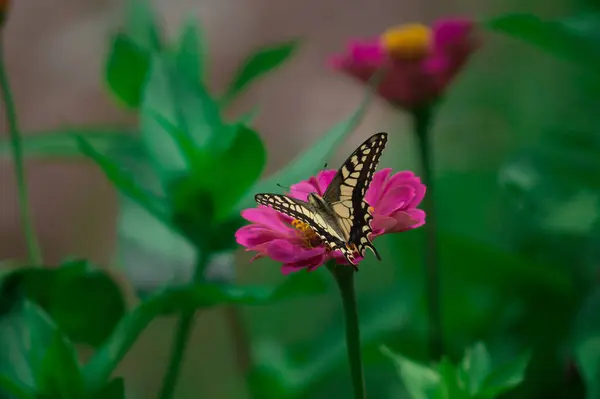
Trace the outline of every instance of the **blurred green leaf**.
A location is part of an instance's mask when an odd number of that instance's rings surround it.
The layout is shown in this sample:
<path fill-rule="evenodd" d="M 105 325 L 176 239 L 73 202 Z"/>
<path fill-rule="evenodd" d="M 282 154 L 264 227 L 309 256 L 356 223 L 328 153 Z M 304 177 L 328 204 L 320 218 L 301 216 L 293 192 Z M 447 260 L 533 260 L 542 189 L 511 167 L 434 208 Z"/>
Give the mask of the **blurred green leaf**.
<path fill-rule="evenodd" d="M 84 136 L 92 146 L 102 153 L 115 152 L 128 155 L 135 155 L 139 154 L 140 150 L 139 140 L 128 131 L 124 129 L 114 128 L 90 127 L 71 127 L 53 131 L 35 132 L 23 137 L 22 140 L 24 155 L 28 157 L 46 157 L 50 158 L 81 157 L 81 152 L 76 141 L 73 136 L 78 135 Z M 10 144 L 9 140 L 0 140 L 0 159 L 11 156 Z"/>
<path fill-rule="evenodd" d="M 0 395 L 4 394 L 9 395 L 7 399 L 37 399 L 34 392 L 30 388 L 22 386 L 17 382 L 12 380 L 8 377 L 0 373 Z"/>
<path fill-rule="evenodd" d="M 44 360 L 49 349 L 54 343 L 57 330 L 53 323 L 43 310 L 30 301 L 21 301 L 8 313 L 3 314 L 0 318 L 0 373 L 4 382 L 9 381 L 13 384 L 1 384 L 10 388 L 18 387 L 20 393 L 25 393 L 24 397 L 38 397 L 45 392 L 39 391 L 38 380 L 39 376 L 44 368 Z M 55 373 L 60 373 L 61 369 L 55 369 Z"/>
<path fill-rule="evenodd" d="M 577 366 L 586 384 L 586 398 L 595 398 L 600 397 L 600 287 L 595 287 L 585 299 L 576 317 L 573 327 L 573 336 L 571 346 L 574 352 Z"/>
<path fill-rule="evenodd" d="M 382 353 L 393 361 L 397 368 L 399 376 L 401 377 L 410 395 L 413 399 L 440 399 L 440 384 L 441 380 L 440 375 L 435 369 L 421 365 L 393 352 L 383 345 L 380 349 Z"/>
<path fill-rule="evenodd" d="M 213 196 L 214 204 L 214 215 L 216 223 L 237 212 L 232 212 L 232 208 L 237 204 L 243 195 L 248 194 L 249 190 L 260 177 L 266 163 L 267 154 L 260 136 L 252 129 L 244 125 L 237 125 L 237 133 L 230 147 L 211 162 L 202 164 L 191 176 L 192 182 L 200 185 Z"/>
<path fill-rule="evenodd" d="M 582 341 L 577 345 L 576 352 L 577 364 L 580 369 L 586 384 L 586 399 L 594 399 L 600 397 L 600 332 L 596 336 L 588 338 Z"/>
<path fill-rule="evenodd" d="M 178 42 L 176 52 L 176 63 L 179 71 L 185 74 L 190 81 L 204 81 L 205 77 L 207 60 L 208 55 L 205 43 L 202 39 L 202 37 L 198 23 L 195 19 L 188 19 L 184 24 Z"/>
<path fill-rule="evenodd" d="M 545 21 L 532 14 L 508 14 L 488 20 L 483 25 L 489 29 L 518 38 L 547 52 L 563 59 L 575 62 L 580 65 L 587 68 L 597 76 L 600 65 L 600 46 L 597 41 L 597 37 L 590 36 L 588 32 L 573 28 L 576 18 L 569 18 L 569 24 L 565 24 L 560 21 Z"/>
<path fill-rule="evenodd" d="M 362 102 L 349 118 L 337 124 L 320 139 L 299 155 L 282 169 L 267 178 L 262 180 L 256 184 L 251 192 L 244 196 L 237 206 L 238 210 L 255 206 L 254 194 L 260 192 L 272 192 L 277 189 L 277 184 L 288 186 L 308 178 L 318 172 L 322 167 L 330 155 L 342 142 L 358 125 L 366 112 L 372 97 L 372 89 L 369 87 Z"/>
<path fill-rule="evenodd" d="M 265 74 L 282 65 L 293 53 L 297 48 L 299 44 L 298 39 L 286 42 L 259 48 L 244 61 L 232 80 L 223 98 L 223 103 L 228 103 L 237 96 L 253 82 Z"/>
<path fill-rule="evenodd" d="M 148 153 L 150 159 L 158 174 L 162 177 L 163 181 L 172 178 L 187 170 L 187 166 L 182 151 L 173 135 L 173 130 L 166 127 L 173 126 L 178 134 L 187 135 L 197 149 L 223 150 L 227 148 L 234 136 L 235 131 L 225 126 L 221 118 L 220 109 L 200 81 L 193 82 L 180 73 L 167 56 L 155 56 L 152 61 L 148 84 L 144 92 L 141 117 L 142 141 Z"/>
<path fill-rule="evenodd" d="M 102 270 L 94 269 L 84 260 L 66 262 L 58 268 L 44 268 L 38 267 L 20 268 L 5 275 L 0 282 L 0 302 L 17 302 L 20 298 L 19 293 L 23 293 L 28 299 L 33 301 L 47 312 L 64 333 L 73 341 L 98 346 L 111 332 L 125 312 L 125 302 L 120 289 L 112 278 Z"/>
<path fill-rule="evenodd" d="M 123 378 L 116 378 L 112 380 L 99 391 L 93 395 L 92 395 L 91 399 L 125 399 L 125 391 L 124 382 Z"/>
<path fill-rule="evenodd" d="M 97 164 L 107 177 L 121 193 L 129 197 L 143 207 L 151 214 L 158 219 L 169 225 L 164 207 L 164 203 L 147 191 L 137 185 L 133 178 L 119 168 L 119 166 L 113 162 L 107 157 L 96 150 L 83 137 L 75 136 L 81 152 Z"/>
<path fill-rule="evenodd" d="M 84 384 L 76 351 L 72 344 L 56 329 L 52 343 L 47 349 L 43 357 L 42 365 L 37 377 L 38 390 L 46 397 L 66 399 L 80 399 L 85 397 L 85 391 Z"/>
<path fill-rule="evenodd" d="M 475 396 L 470 395 L 459 376 L 459 370 L 452 364 L 448 358 L 443 358 L 437 367 L 441 379 L 441 383 L 438 397 L 441 399 L 470 399 Z"/>
<path fill-rule="evenodd" d="M 106 83 L 116 97 L 125 105 L 131 108 L 136 108 L 140 107 L 142 91 L 147 78 L 150 60 L 150 52 L 137 45 L 134 41 L 124 34 L 120 33 L 115 36 L 112 42 L 111 49 L 107 61 L 105 73 Z"/>
<path fill-rule="evenodd" d="M 483 343 L 479 342 L 472 347 L 467 349 L 463 358 L 460 369 L 465 375 L 468 392 L 473 395 L 479 392 L 492 368 L 491 360 L 488 352 Z"/>
<path fill-rule="evenodd" d="M 194 311 L 198 309 L 228 304 L 243 305 L 264 305 L 302 295 L 320 293 L 325 291 L 326 287 L 316 272 L 309 273 L 298 273 L 279 286 L 272 287 L 258 286 L 240 286 L 213 284 L 204 284 L 173 288 L 167 288 L 149 297 L 137 306 L 118 324 L 111 337 L 105 341 L 84 368 L 84 374 L 88 390 L 95 391 L 105 383 L 116 367 L 143 331 L 152 320 L 159 315 Z"/>
<path fill-rule="evenodd" d="M 127 0 L 126 5 L 126 33 L 133 41 L 137 45 L 143 49 L 151 51 L 156 51 L 161 49 L 161 38 L 154 11 L 151 7 L 151 3 L 145 0 Z"/>
<path fill-rule="evenodd" d="M 525 377 L 525 372 L 531 358 L 531 354 L 529 352 L 519 356 L 511 361 L 496 368 L 488 375 L 483 384 L 479 394 L 486 398 L 494 398 L 505 392 L 510 390 L 522 383 Z"/>

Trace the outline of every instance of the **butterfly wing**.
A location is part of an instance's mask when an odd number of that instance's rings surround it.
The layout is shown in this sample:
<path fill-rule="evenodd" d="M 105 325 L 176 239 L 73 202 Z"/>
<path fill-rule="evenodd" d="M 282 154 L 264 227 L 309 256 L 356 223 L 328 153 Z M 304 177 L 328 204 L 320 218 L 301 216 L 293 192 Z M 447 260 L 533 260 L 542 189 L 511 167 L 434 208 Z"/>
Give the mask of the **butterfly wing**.
<path fill-rule="evenodd" d="M 257 194 L 255 197 L 256 202 L 269 207 L 279 212 L 305 223 L 310 226 L 313 230 L 331 250 L 344 249 L 346 245 L 342 237 L 340 237 L 331 223 L 332 221 L 328 220 L 328 216 L 321 213 L 314 207 L 310 203 L 284 195 L 276 194 Z"/>
<path fill-rule="evenodd" d="M 364 258 L 365 248 L 369 248 L 379 260 L 380 256 L 369 237 L 372 232 L 370 224 L 373 217 L 369 210 L 369 206 L 364 199 L 378 164 L 380 157 L 387 142 L 387 133 L 377 133 L 361 144 L 348 158 L 343 164 L 324 194 L 323 198 L 331 206 L 346 237 L 346 241 L 355 245 L 358 253 Z"/>

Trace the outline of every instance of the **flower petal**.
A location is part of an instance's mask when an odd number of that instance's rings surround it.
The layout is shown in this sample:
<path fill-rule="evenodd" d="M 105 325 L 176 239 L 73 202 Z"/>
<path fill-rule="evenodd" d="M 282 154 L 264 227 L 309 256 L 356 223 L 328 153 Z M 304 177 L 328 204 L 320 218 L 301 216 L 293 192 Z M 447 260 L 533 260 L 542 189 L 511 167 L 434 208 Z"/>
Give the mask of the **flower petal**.
<path fill-rule="evenodd" d="M 393 232 L 396 225 L 397 225 L 397 221 L 394 217 L 390 216 L 380 215 L 375 215 L 371 223 L 371 226 L 373 230 L 372 236 L 378 236 L 386 233 Z"/>
<path fill-rule="evenodd" d="M 317 192 L 317 187 L 313 184 L 309 181 L 303 181 L 299 183 L 295 184 L 290 187 L 290 195 L 294 198 L 299 199 L 303 201 L 307 201 L 308 195 L 310 193 Z"/>
<path fill-rule="evenodd" d="M 270 242 L 266 249 L 266 254 L 274 260 L 284 263 L 299 263 L 324 253 L 325 251 L 324 247 L 317 247 L 309 249 L 303 247 L 290 241 L 291 240 L 278 239 Z"/>
<path fill-rule="evenodd" d="M 283 274 L 288 274 L 299 270 L 303 268 L 307 268 L 307 271 L 311 271 L 324 264 L 326 260 L 326 254 L 323 250 L 323 252 L 310 258 L 297 262 L 292 262 L 283 264 L 281 269 Z"/>
<path fill-rule="evenodd" d="M 290 233 L 293 229 L 292 227 L 286 224 L 277 211 L 265 206 L 260 206 L 256 208 L 245 209 L 241 213 L 242 217 L 249 221 L 282 233 Z"/>
<path fill-rule="evenodd" d="M 383 191 L 385 181 L 387 180 L 392 170 L 391 168 L 385 168 L 377 171 L 374 175 L 368 190 L 365 196 L 365 201 L 371 206 L 375 207 L 378 202 L 380 196 Z"/>
<path fill-rule="evenodd" d="M 419 209 L 413 209 L 408 211 L 399 211 L 394 213 L 393 217 L 396 221 L 396 225 L 389 232 L 400 232 L 416 228 L 422 226 L 425 222 L 425 212 Z"/>
<path fill-rule="evenodd" d="M 415 189 L 407 185 L 394 187 L 387 191 L 376 208 L 375 209 L 375 213 L 387 216 L 398 210 L 407 208 L 407 204 L 412 200 L 415 194 Z"/>
<path fill-rule="evenodd" d="M 337 174 L 337 170 L 332 169 L 328 170 L 323 170 L 318 173 L 316 179 L 319 195 L 323 195 L 326 190 L 329 186 Z"/>
<path fill-rule="evenodd" d="M 236 242 L 243 246 L 251 249 L 257 246 L 276 239 L 281 238 L 281 233 L 271 229 L 266 228 L 262 226 L 254 224 L 250 224 L 242 227 L 237 230 L 235 234 Z"/>

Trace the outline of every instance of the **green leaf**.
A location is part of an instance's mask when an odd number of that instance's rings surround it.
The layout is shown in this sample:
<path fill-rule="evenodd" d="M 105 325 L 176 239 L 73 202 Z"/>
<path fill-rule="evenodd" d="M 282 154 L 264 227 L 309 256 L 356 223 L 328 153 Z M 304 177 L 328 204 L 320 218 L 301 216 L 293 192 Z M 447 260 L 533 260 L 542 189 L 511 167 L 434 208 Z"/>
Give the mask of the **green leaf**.
<path fill-rule="evenodd" d="M 124 382 L 123 378 L 115 378 L 106 385 L 99 391 L 92 396 L 91 399 L 125 399 L 125 391 Z"/>
<path fill-rule="evenodd" d="M 107 157 L 99 152 L 90 145 L 83 137 L 75 136 L 81 152 L 92 160 L 99 166 L 106 176 L 115 186 L 120 192 L 138 203 L 151 214 L 158 219 L 169 225 L 167 217 L 164 203 L 136 184 L 133 178 L 120 169 L 120 167 L 113 162 Z"/>
<path fill-rule="evenodd" d="M 586 297 L 579 311 L 574 323 L 572 342 L 573 350 L 575 354 L 577 366 L 581 373 L 586 384 L 586 398 L 595 398 L 600 397 L 600 293 L 600 287 L 595 287 Z"/>
<path fill-rule="evenodd" d="M 443 358 L 437 366 L 438 373 L 440 374 L 441 380 L 440 392 L 438 396 L 441 399 L 471 399 L 472 397 L 461 383 L 462 382 L 459 376 L 459 371 L 447 358 Z"/>
<path fill-rule="evenodd" d="M 35 392 L 31 389 L 27 387 L 22 386 L 17 382 L 12 380 L 8 377 L 4 375 L 0 375 L 0 398 L 2 394 L 6 394 L 10 395 L 9 398 L 13 397 L 16 399 L 36 399 Z"/>
<path fill-rule="evenodd" d="M 41 368 L 37 375 L 37 383 L 39 391 L 46 396 L 64 399 L 80 399 L 85 397 L 85 391 L 84 384 L 76 351 L 72 344 L 66 340 L 64 336 L 57 330 L 54 334 L 54 338 L 44 355 Z"/>
<path fill-rule="evenodd" d="M 597 76 L 600 65 L 600 47 L 597 41 L 597 37 L 591 36 L 586 32 L 574 28 L 574 18 L 569 19 L 567 24 L 557 21 L 545 21 L 534 15 L 528 14 L 509 14 L 494 18 L 484 23 L 487 28 L 522 40 L 560 58 L 574 62 L 588 69 Z"/>
<path fill-rule="evenodd" d="M 467 381 L 468 392 L 473 395 L 477 394 L 480 390 L 485 380 L 491 371 L 492 369 L 491 359 L 483 343 L 479 342 L 472 347 L 468 348 L 461 363 L 461 372 L 467 377 Z"/>
<path fill-rule="evenodd" d="M 130 155 L 136 155 L 140 153 L 140 149 L 139 140 L 130 132 L 123 129 L 114 128 L 88 127 L 72 127 L 53 131 L 37 132 L 25 135 L 22 139 L 23 151 L 25 156 L 30 157 L 56 158 L 73 157 L 81 157 L 81 152 L 76 141 L 73 136 L 78 135 L 85 136 L 92 146 L 102 153 L 107 153 L 112 152 Z M 0 140 L 0 159 L 11 157 L 10 140 Z"/>
<path fill-rule="evenodd" d="M 396 366 L 399 374 L 403 381 L 408 392 L 413 399 L 438 399 L 440 394 L 440 387 L 441 379 L 439 373 L 432 368 L 414 362 L 400 355 L 393 353 L 388 347 L 381 346 L 380 350 L 386 356 L 392 360 Z"/>
<path fill-rule="evenodd" d="M 208 54 L 202 37 L 198 23 L 195 19 L 188 19 L 183 26 L 182 31 L 180 35 L 176 52 L 176 62 L 178 70 L 185 74 L 190 81 L 205 81 L 205 70 L 207 61 L 206 59 Z"/>
<path fill-rule="evenodd" d="M 126 33 L 136 45 L 146 50 L 153 51 L 157 51 L 161 49 L 161 39 L 159 29 L 156 22 L 156 17 L 154 12 L 151 7 L 149 2 L 145 0 L 127 0 L 126 7 Z"/>
<path fill-rule="evenodd" d="M 531 353 L 528 352 L 507 363 L 496 368 L 488 375 L 484 382 L 480 391 L 481 395 L 488 398 L 494 398 L 503 393 L 512 389 L 524 381 L 526 369 L 531 357 Z"/>
<path fill-rule="evenodd" d="M 165 56 L 155 56 L 152 61 L 148 84 L 145 89 L 141 113 L 142 141 L 157 172 L 165 181 L 177 175 L 188 169 L 182 150 L 178 145 L 171 129 L 165 127 L 172 126 L 181 134 L 187 134 L 197 149 L 218 148 L 227 148 L 221 144 L 231 142 L 233 132 L 225 127 L 220 114 L 220 109 L 205 88 L 200 82 L 192 82 L 180 73 L 169 58 Z"/>
<path fill-rule="evenodd" d="M 289 186 L 303 180 L 307 179 L 319 171 L 325 163 L 330 155 L 358 125 L 362 119 L 370 103 L 372 96 L 372 90 L 369 88 L 362 102 L 349 118 L 339 123 L 326 133 L 323 137 L 285 166 L 286 167 L 267 178 L 262 180 L 256 184 L 251 192 L 244 196 L 237 206 L 238 210 L 255 206 L 254 194 L 260 192 L 272 192 L 278 188 L 277 183 L 285 186 Z"/>
<path fill-rule="evenodd" d="M 43 308 L 66 335 L 73 341 L 98 346 L 110 333 L 125 312 L 125 302 L 120 289 L 112 278 L 102 270 L 94 269 L 85 261 L 80 260 L 65 263 L 57 268 L 43 268 L 39 267 L 25 268 L 20 268 L 4 276 L 0 282 L 0 302 L 5 303 L 19 301 L 19 296 L 15 295 L 16 291 L 23 292 L 28 299 L 33 301 Z"/>
<path fill-rule="evenodd" d="M 576 352 L 577 364 L 581 371 L 586 384 L 586 399 L 592 399 L 600 397 L 600 334 L 593 337 L 589 337 L 583 341 L 579 342 L 576 348 Z"/>
<path fill-rule="evenodd" d="M 186 287 L 168 288 L 149 297 L 132 310 L 129 314 L 122 319 L 112 334 L 97 351 L 84 368 L 84 374 L 88 390 L 95 391 L 105 383 L 116 367 L 135 342 L 141 333 L 154 318 L 160 315 L 194 311 L 198 309 L 228 304 L 233 305 L 264 305 L 302 295 L 324 292 L 326 287 L 317 273 L 300 273 L 279 286 L 274 287 L 256 286 L 239 286 L 212 284 L 191 285 Z"/>
<path fill-rule="evenodd" d="M 292 55 L 299 45 L 299 40 L 290 41 L 259 48 L 246 59 L 242 64 L 241 68 L 237 71 L 224 96 L 222 101 L 224 104 L 228 103 L 236 97 L 253 82 L 265 74 L 280 66 Z"/>
<path fill-rule="evenodd" d="M 233 208 L 244 195 L 248 194 L 250 189 L 260 177 L 266 163 L 266 151 L 260 136 L 252 129 L 244 125 L 238 125 L 236 136 L 230 147 L 224 152 L 210 165 L 198 169 L 192 176 L 193 182 L 203 182 L 203 188 L 213 195 L 215 219 L 216 223 L 233 214 Z"/>
<path fill-rule="evenodd" d="M 38 390 L 37 377 L 42 370 L 45 357 L 48 350 L 54 343 L 54 339 L 57 329 L 43 310 L 27 300 L 21 301 L 8 312 L 0 316 L 0 373 L 3 381 L 9 381 L 13 384 L 2 384 L 3 386 L 12 385 L 12 388 L 19 387 L 19 391 L 28 396 L 37 396 L 42 393 Z"/>
<path fill-rule="evenodd" d="M 106 83 L 116 97 L 126 106 L 132 108 L 136 108 L 140 107 L 142 91 L 147 78 L 150 60 L 150 52 L 142 48 L 136 44 L 126 35 L 121 33 L 115 36 L 112 43 L 110 53 L 107 60 L 105 75 Z"/>

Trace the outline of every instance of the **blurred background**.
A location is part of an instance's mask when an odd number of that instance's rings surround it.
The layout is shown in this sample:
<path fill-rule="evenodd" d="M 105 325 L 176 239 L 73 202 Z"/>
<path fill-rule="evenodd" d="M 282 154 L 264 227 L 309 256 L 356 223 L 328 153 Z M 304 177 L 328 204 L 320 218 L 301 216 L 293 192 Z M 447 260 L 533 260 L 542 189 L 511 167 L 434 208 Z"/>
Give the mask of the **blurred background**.
<path fill-rule="evenodd" d="M 454 360 L 475 340 L 483 340 L 499 363 L 531 348 L 535 352 L 526 383 L 506 397 L 541 398 L 583 397 L 583 386 L 569 347 L 581 330 L 600 323 L 600 298 L 600 136 L 598 90 L 577 68 L 516 40 L 484 32 L 484 44 L 452 86 L 434 126 L 433 140 L 441 257 L 443 309 L 447 351 Z M 302 47 L 286 65 L 247 91 L 229 110 L 235 116 L 259 104 L 261 111 L 255 123 L 268 149 L 267 175 L 279 169 L 332 125 L 353 111 L 363 96 L 363 86 L 323 66 L 328 55 L 341 49 L 349 38 L 377 35 L 392 25 L 415 22 L 427 23 L 446 15 L 463 15 L 477 19 L 509 12 L 532 12 L 544 18 L 563 18 L 593 9 L 590 1 L 491 1 L 319 0 L 274 2 L 263 0 L 175 0 L 152 2 L 167 36 L 173 36 L 189 15 L 199 18 L 209 49 L 209 89 L 222 91 L 241 60 L 257 46 L 301 37 Z M 119 106 L 104 85 L 103 70 L 111 35 L 123 25 L 125 2 L 113 0 L 14 0 L 3 34 L 6 59 L 23 132 L 29 137 L 63 131 L 68 126 L 105 126 L 135 135 L 136 115 Z M 130 201 L 120 197 L 96 166 L 78 156 L 64 156 L 41 152 L 28 159 L 28 180 L 35 224 L 47 265 L 56 265 L 67 257 L 83 257 L 113 272 L 134 302 L 134 292 L 185 281 L 191 273 L 193 250 Z M 249 398 L 235 342 L 240 333 L 251 337 L 254 362 L 268 365 L 310 387 L 310 398 L 347 397 L 350 391 L 338 294 L 333 287 L 325 294 L 260 308 L 243 309 L 243 324 L 234 323 L 231 309 L 218 308 L 199 313 L 175 397 L 182 398 Z M 376 350 L 380 343 L 417 360 L 425 360 L 426 341 L 420 245 L 423 233 L 419 230 L 381 239 L 382 263 L 367 261 L 357 279 L 369 393 L 374 399 L 407 397 L 392 365 Z M 154 320 L 119 368 L 130 398 L 148 398 L 158 392 L 168 356 L 176 318 Z M 361 124 L 328 163 L 337 166 L 353 148 L 374 132 L 388 131 L 391 139 L 382 166 L 419 171 L 409 117 L 380 100 L 375 100 Z M 26 248 L 19 222 L 13 167 L 4 147 L 0 169 L 0 259 L 25 259 Z M 249 265 L 249 255 L 242 252 L 220 260 L 227 276 L 241 283 L 282 281 L 278 265 L 265 259 Z M 123 161 L 144 175 L 135 153 L 123 154 Z M 91 351 L 80 347 L 83 358 Z"/>

